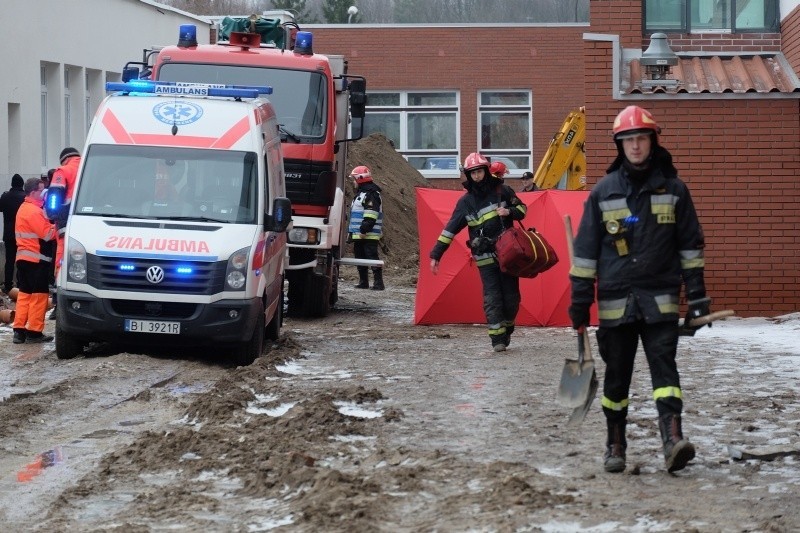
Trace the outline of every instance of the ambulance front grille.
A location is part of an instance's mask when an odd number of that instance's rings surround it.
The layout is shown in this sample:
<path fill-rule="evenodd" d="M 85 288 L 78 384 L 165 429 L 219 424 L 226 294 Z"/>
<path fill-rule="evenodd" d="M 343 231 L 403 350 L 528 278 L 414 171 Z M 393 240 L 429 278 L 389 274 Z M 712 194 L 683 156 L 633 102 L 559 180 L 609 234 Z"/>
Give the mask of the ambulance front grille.
<path fill-rule="evenodd" d="M 223 291 L 226 261 L 210 262 L 184 261 L 138 258 L 122 258 L 87 255 L 88 284 L 100 290 L 110 290 L 191 295 L 210 295 Z M 151 267 L 160 267 L 163 272 L 163 279 L 157 283 L 150 282 L 147 273 Z M 184 272 L 177 272 L 180 267 Z"/>

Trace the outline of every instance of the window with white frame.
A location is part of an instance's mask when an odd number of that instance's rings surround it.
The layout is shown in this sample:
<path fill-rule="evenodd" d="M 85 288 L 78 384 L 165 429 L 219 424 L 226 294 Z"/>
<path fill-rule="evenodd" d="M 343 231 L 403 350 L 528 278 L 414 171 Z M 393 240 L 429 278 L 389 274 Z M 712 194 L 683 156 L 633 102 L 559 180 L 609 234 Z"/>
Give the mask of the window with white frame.
<path fill-rule="evenodd" d="M 683 33 L 698 32 L 779 32 L 779 0 L 644 0 L 644 24 L 646 32 L 662 31 Z"/>
<path fill-rule="evenodd" d="M 478 145 L 480 153 L 492 161 L 500 161 L 506 164 L 509 171 L 509 176 L 518 177 L 526 170 L 531 170 L 531 114 L 531 92 L 526 90 L 486 90 L 479 92 L 479 103 L 478 116 L 479 132 Z"/>
<path fill-rule="evenodd" d="M 411 165 L 427 177 L 452 177 L 459 174 L 458 150 L 459 142 L 459 93 L 452 91 L 380 91 L 369 92 L 367 101 L 364 136 L 374 133 L 383 133 L 394 145 L 395 149 L 405 157 Z"/>

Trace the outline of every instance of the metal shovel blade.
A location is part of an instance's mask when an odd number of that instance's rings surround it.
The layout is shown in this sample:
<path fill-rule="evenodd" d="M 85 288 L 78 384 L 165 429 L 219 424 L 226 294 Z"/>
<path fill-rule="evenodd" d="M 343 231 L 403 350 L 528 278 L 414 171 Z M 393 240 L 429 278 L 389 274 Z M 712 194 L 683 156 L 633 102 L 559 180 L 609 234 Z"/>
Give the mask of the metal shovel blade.
<path fill-rule="evenodd" d="M 598 387 L 598 381 L 593 371 L 593 376 L 590 383 L 589 393 L 586 400 L 582 405 L 575 407 L 567 423 L 567 427 L 574 427 L 579 425 L 584 420 L 590 409 Z"/>
<path fill-rule="evenodd" d="M 558 391 L 558 400 L 561 405 L 568 408 L 576 408 L 583 405 L 588 397 L 593 379 L 596 383 L 594 360 L 580 362 L 576 360 L 567 359 L 564 367 L 562 373 Z"/>
<path fill-rule="evenodd" d="M 567 359 L 563 368 L 557 396 L 559 403 L 567 408 L 576 408 L 583 405 L 589 398 L 593 380 L 596 384 L 594 360 L 591 355 L 588 334 L 584 326 L 578 332 L 578 360 Z"/>

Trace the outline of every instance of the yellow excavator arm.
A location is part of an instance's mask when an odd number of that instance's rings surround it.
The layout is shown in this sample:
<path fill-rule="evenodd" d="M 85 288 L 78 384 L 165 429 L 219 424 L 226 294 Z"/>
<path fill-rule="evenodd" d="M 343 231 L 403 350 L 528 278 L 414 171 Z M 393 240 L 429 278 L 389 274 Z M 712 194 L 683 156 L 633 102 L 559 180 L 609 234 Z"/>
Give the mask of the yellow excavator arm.
<path fill-rule="evenodd" d="M 586 122 L 585 117 L 585 107 L 581 107 L 570 112 L 559 130 L 551 141 L 547 151 L 534 175 L 534 184 L 540 189 L 584 190 L 586 186 L 586 163 L 584 147 Z"/>

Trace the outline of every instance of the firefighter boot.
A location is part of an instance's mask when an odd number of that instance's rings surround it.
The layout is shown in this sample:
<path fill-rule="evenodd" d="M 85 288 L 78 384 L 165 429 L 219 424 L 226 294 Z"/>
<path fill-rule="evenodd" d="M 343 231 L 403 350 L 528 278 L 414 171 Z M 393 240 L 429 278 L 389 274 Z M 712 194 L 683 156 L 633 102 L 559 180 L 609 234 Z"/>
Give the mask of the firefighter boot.
<path fill-rule="evenodd" d="M 372 269 L 374 280 L 372 290 L 385 290 L 382 274 L 382 269 L 378 268 Z"/>
<path fill-rule="evenodd" d="M 357 267 L 359 275 L 359 283 L 353 287 L 359 289 L 369 289 L 368 278 L 368 267 Z"/>
<path fill-rule="evenodd" d="M 606 472 L 616 473 L 623 472 L 626 466 L 626 448 L 627 446 L 625 434 L 626 426 L 626 419 L 621 421 L 615 421 L 607 420 L 607 438 L 606 451 L 604 455 L 604 468 Z"/>
<path fill-rule="evenodd" d="M 681 426 L 681 416 L 676 414 L 666 414 L 659 417 L 659 427 L 663 443 L 663 449 L 667 471 L 671 473 L 683 469 L 695 456 L 695 448 L 688 440 L 683 438 Z"/>

